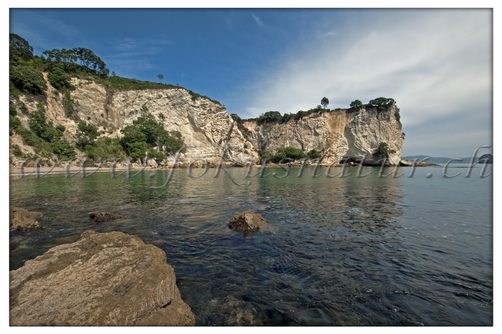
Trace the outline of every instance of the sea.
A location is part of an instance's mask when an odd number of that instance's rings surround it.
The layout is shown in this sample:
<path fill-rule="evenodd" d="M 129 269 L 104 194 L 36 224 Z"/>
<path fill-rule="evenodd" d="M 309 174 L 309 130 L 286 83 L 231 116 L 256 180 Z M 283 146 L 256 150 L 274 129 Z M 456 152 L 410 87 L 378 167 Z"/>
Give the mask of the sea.
<path fill-rule="evenodd" d="M 493 186 L 492 165 L 474 166 L 457 164 L 446 169 L 442 167 L 332 167 L 277 168 L 177 169 L 173 170 L 147 169 L 129 174 L 102 172 L 81 174 L 10 177 L 10 205 L 44 213 L 39 222 L 46 230 L 19 231 L 10 229 L 10 270 L 14 270 L 55 246 L 73 242 L 86 230 L 101 232 L 119 231 L 138 236 L 146 243 L 155 245 L 166 253 L 167 261 L 174 269 L 182 298 L 191 308 L 199 326 L 250 325 L 315 326 L 493 326 Z M 269 226 L 257 232 L 244 234 L 228 228 L 228 222 L 236 213 L 251 209 L 265 218 Z M 91 222 L 89 214 L 97 211 L 119 212 L 125 218 L 101 223 Z"/>

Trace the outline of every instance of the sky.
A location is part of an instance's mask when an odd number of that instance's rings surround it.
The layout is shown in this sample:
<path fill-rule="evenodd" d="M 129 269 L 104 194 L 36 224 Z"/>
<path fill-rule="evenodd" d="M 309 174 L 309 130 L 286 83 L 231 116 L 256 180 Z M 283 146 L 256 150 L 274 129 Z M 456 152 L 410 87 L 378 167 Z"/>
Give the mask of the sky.
<path fill-rule="evenodd" d="M 492 145 L 492 11 L 488 9 L 180 9 L 20 9 L 9 10 L 9 30 L 28 40 L 37 56 L 46 50 L 79 47 L 91 48 L 118 76 L 158 82 L 157 75 L 163 73 L 165 83 L 176 84 L 221 102 L 229 113 L 235 113 L 244 118 L 256 117 L 270 110 L 291 113 L 316 107 L 324 96 L 328 98 L 330 108 L 348 108 L 351 101 L 358 99 L 364 103 L 381 96 L 394 98 L 401 111 L 401 120 L 405 137 L 402 156 L 423 155 L 442 157 L 467 157 L 480 145 Z"/>

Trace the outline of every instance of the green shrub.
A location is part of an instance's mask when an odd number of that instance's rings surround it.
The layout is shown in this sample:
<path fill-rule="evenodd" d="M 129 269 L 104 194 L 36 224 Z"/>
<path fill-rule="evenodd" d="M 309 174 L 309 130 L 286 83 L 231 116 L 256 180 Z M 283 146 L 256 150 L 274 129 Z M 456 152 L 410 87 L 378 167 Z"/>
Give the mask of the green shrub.
<path fill-rule="evenodd" d="M 278 162 L 283 159 L 290 158 L 288 159 L 296 160 L 304 158 L 308 157 L 307 156 L 301 149 L 297 149 L 293 147 L 282 147 L 277 150 L 277 154 L 273 157 L 272 161 L 274 162 Z"/>
<path fill-rule="evenodd" d="M 379 112 L 384 111 L 390 104 L 390 103 L 394 101 L 394 99 L 390 98 L 380 97 L 373 100 L 370 100 L 368 104 L 367 103 L 367 107 L 376 107 Z"/>
<path fill-rule="evenodd" d="M 93 143 L 93 145 L 88 145 L 83 148 L 83 152 L 87 155 L 89 161 L 94 162 L 98 161 L 99 157 L 103 161 L 107 159 L 118 158 L 125 158 L 126 155 L 120 143 L 120 138 L 100 138 Z"/>
<path fill-rule="evenodd" d="M 264 159 L 272 160 L 274 156 L 273 155 L 272 153 L 266 150 L 262 150 L 260 153 L 260 156 Z"/>
<path fill-rule="evenodd" d="M 322 158 L 322 157 L 321 153 L 317 151 L 314 149 L 310 151 L 307 154 L 308 158 L 313 159 Z"/>
<path fill-rule="evenodd" d="M 11 116 L 15 116 L 17 115 L 17 111 L 16 109 L 11 107 L 10 109 L 9 107 L 9 113 Z"/>
<path fill-rule="evenodd" d="M 387 157 L 389 153 L 388 146 L 388 144 L 384 142 L 381 142 L 379 145 L 379 146 L 373 155 L 380 157 Z"/>
<path fill-rule="evenodd" d="M 17 104 L 19 105 L 19 108 L 23 114 L 28 115 L 29 115 L 29 112 L 26 106 L 23 102 L 18 100 Z"/>
<path fill-rule="evenodd" d="M 44 152 L 46 154 L 50 154 L 52 151 L 51 145 L 35 134 L 31 131 L 27 129 L 22 126 L 20 126 L 14 131 L 21 136 L 25 145 L 32 146 L 36 153 Z"/>
<path fill-rule="evenodd" d="M 53 151 L 59 159 L 60 158 L 73 158 L 76 154 L 73 147 L 66 140 L 62 139 L 63 140 L 58 140 L 54 142 L 51 146 Z"/>
<path fill-rule="evenodd" d="M 97 127 L 90 123 L 80 122 L 78 124 L 78 129 L 76 133 L 77 141 L 77 147 L 82 148 L 86 147 L 88 145 L 92 145 L 94 141 L 98 136 L 98 132 Z"/>
<path fill-rule="evenodd" d="M 230 115 L 234 121 L 238 122 L 238 123 L 242 121 L 242 120 L 237 114 L 234 113 L 230 114 Z"/>
<path fill-rule="evenodd" d="M 21 122 L 20 121 L 17 117 L 10 115 L 9 116 L 9 128 L 16 129 L 21 126 Z"/>
<path fill-rule="evenodd" d="M 49 73 L 48 74 L 48 79 L 52 86 L 58 90 L 60 90 L 64 88 L 70 88 L 70 77 L 63 69 L 63 65 L 61 64 L 55 64 L 51 69 Z"/>
<path fill-rule="evenodd" d="M 395 117 L 397 121 L 401 124 L 400 119 L 400 113 L 398 108 L 395 112 Z"/>
<path fill-rule="evenodd" d="M 44 92 L 47 88 L 46 82 L 41 72 L 36 69 L 32 67 L 17 66 L 15 67 L 11 66 L 10 71 L 10 80 L 17 89 L 30 93 L 35 94 L 44 94 Z"/>

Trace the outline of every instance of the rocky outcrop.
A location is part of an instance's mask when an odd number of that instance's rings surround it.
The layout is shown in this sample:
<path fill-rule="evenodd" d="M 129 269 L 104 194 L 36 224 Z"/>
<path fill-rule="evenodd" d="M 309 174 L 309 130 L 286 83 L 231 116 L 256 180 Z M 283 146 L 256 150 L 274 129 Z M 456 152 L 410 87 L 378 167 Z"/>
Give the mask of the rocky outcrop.
<path fill-rule="evenodd" d="M 229 228 L 234 229 L 242 233 L 257 231 L 268 226 L 264 218 L 260 215 L 255 213 L 250 210 L 246 210 L 233 216 L 229 223 Z"/>
<path fill-rule="evenodd" d="M 10 326 L 42 326 L 46 325 L 65 326 L 119 326 L 138 325 L 177 326 L 194 325 L 194 317 L 189 306 L 184 303 L 176 286 L 176 278 L 173 268 L 166 263 L 166 254 L 154 245 L 146 245 L 137 237 L 118 232 L 102 233 L 87 230 L 74 243 L 57 246 L 38 257 L 25 263 L 23 267 L 10 272 Z"/>
<path fill-rule="evenodd" d="M 376 161 L 381 158 L 373 155 L 383 141 L 388 144 L 389 154 L 389 162 L 394 165 L 399 163 L 402 152 L 402 146 L 404 139 L 404 135 L 401 131 L 401 124 L 396 117 L 397 107 L 393 101 L 384 111 L 379 111 L 375 108 L 364 109 L 357 111 L 353 109 L 339 109 L 322 113 L 314 113 L 297 120 L 291 120 L 285 124 L 273 123 L 266 123 L 259 125 L 255 122 L 243 122 L 241 129 L 253 142 L 258 151 L 267 150 L 273 153 L 282 146 L 291 146 L 307 152 L 314 149 L 324 155 L 323 163 L 331 163 L 340 159 L 359 160 L 365 155 L 368 162 Z"/>
<path fill-rule="evenodd" d="M 95 222 L 100 222 L 112 220 L 122 218 L 124 217 L 120 215 L 115 213 L 103 212 L 96 212 L 90 214 L 90 218 Z"/>
<path fill-rule="evenodd" d="M 25 209 L 11 206 L 10 209 L 9 223 L 10 229 L 16 229 L 22 231 L 29 229 L 39 228 L 40 227 L 36 219 L 42 216 L 42 213 L 38 212 L 30 212 Z"/>
<path fill-rule="evenodd" d="M 27 94 L 19 97 L 20 101 L 24 103 L 29 113 L 37 110 L 36 103 L 42 103 L 48 121 L 65 126 L 64 138 L 71 143 L 76 142 L 75 134 L 77 130 L 78 119 L 86 121 L 96 126 L 100 132 L 106 132 L 99 137 L 109 137 L 113 138 L 122 136 L 120 130 L 128 125 L 132 125 L 134 120 L 146 113 L 154 115 L 157 121 L 165 127 L 171 134 L 178 133 L 185 144 L 195 146 L 195 148 L 189 148 L 180 156 L 179 163 L 189 162 L 197 158 L 205 158 L 210 162 L 217 162 L 222 154 L 227 158 L 235 159 L 243 161 L 251 158 L 258 157 L 252 143 L 244 138 L 234 121 L 223 106 L 218 103 L 203 97 L 193 98 L 187 90 L 182 88 L 118 91 L 108 89 L 103 85 L 90 80 L 72 78 L 71 84 L 76 88 L 69 93 L 70 103 L 68 97 L 54 89 L 47 80 L 47 87 L 46 96 L 34 96 Z M 25 128 L 29 128 L 27 115 L 18 110 L 18 117 Z M 21 145 L 18 140 L 15 144 L 12 140 L 11 145 L 16 144 L 28 154 L 29 149 Z M 11 107 L 16 106 L 15 98 L 11 97 Z M 225 150 L 229 145 L 234 147 Z"/>

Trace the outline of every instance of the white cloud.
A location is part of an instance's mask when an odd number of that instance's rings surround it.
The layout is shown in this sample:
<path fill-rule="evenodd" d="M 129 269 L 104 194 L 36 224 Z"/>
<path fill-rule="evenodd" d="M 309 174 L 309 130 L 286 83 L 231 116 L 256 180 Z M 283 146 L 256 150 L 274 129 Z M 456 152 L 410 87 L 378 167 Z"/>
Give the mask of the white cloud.
<path fill-rule="evenodd" d="M 259 26 L 263 27 L 264 25 L 264 24 L 258 16 L 256 16 L 253 12 L 252 15 L 253 18 Z"/>

